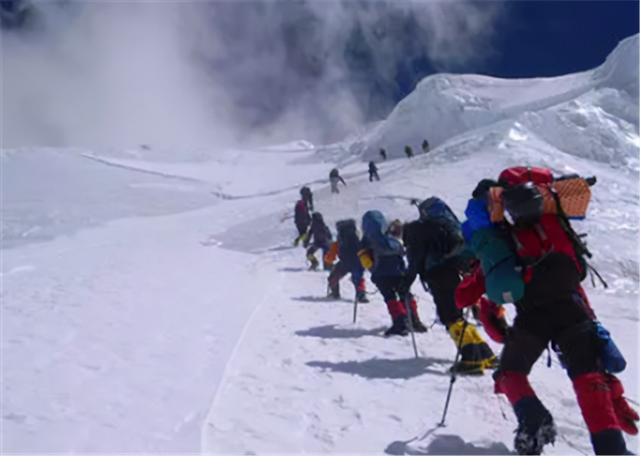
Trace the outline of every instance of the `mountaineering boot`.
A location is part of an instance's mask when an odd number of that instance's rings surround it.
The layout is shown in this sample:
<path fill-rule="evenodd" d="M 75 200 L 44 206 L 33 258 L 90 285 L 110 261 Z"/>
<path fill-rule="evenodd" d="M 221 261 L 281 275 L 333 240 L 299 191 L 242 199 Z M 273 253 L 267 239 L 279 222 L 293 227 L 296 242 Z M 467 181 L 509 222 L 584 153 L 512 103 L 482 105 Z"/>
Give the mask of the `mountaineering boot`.
<path fill-rule="evenodd" d="M 409 304 L 411 311 L 411 318 L 412 328 L 414 332 L 422 333 L 427 332 L 427 328 L 421 321 L 418 314 L 417 307 L 417 303 L 415 298 L 411 298 Z"/>
<path fill-rule="evenodd" d="M 409 332 L 407 325 L 407 317 L 403 315 L 395 318 L 391 327 L 384 332 L 385 336 L 398 335 L 403 336 L 407 336 Z"/>
<path fill-rule="evenodd" d="M 453 365 L 449 370 L 449 372 L 454 373 L 461 375 L 484 375 L 484 370 L 482 364 L 472 363 L 467 362 L 463 361 L 459 361 Z"/>
<path fill-rule="evenodd" d="M 415 313 L 412 313 L 412 325 L 414 332 L 420 333 L 424 333 L 427 332 L 427 328 L 421 321 Z"/>
<path fill-rule="evenodd" d="M 542 452 L 544 445 L 555 442 L 557 431 L 552 417 L 546 408 L 542 404 L 536 396 L 529 396 L 520 400 L 514 407 L 519 424 L 515 432 L 514 443 L 514 447 L 518 454 L 525 455 L 538 455 Z"/>
<path fill-rule="evenodd" d="M 339 290 L 335 288 L 333 289 L 330 288 L 327 297 L 331 299 L 340 299 L 341 297 Z"/>
<path fill-rule="evenodd" d="M 550 415 L 536 428 L 530 429 L 522 425 L 517 428 L 514 440 L 514 447 L 519 455 L 540 455 L 545 444 L 554 444 L 557 433 L 555 425 Z"/>
<path fill-rule="evenodd" d="M 308 253 L 307 258 L 310 262 L 311 263 L 309 269 L 310 271 L 314 271 L 318 269 L 319 263 L 318 261 L 313 254 L 309 254 Z"/>
<path fill-rule="evenodd" d="M 358 291 L 356 294 L 356 299 L 358 303 L 369 303 L 369 301 L 364 291 Z"/>
<path fill-rule="evenodd" d="M 341 299 L 339 282 L 332 280 L 332 276 L 330 275 L 328 280 L 327 289 L 327 297 L 330 299 Z"/>

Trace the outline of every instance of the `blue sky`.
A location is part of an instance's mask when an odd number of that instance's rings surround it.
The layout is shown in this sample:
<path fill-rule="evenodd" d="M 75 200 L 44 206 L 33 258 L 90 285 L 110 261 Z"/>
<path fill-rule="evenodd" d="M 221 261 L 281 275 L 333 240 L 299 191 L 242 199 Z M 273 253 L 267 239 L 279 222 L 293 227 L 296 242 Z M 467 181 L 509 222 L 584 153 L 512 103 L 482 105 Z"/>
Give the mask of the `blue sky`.
<path fill-rule="evenodd" d="M 508 4 L 508 13 L 504 25 L 504 32 L 500 31 L 498 37 L 499 56 L 489 69 L 493 75 L 506 77 L 545 76 L 559 75 L 593 68 L 603 62 L 606 57 L 620 40 L 639 31 L 638 2 L 609 0 L 603 1 L 550 1 L 515 1 Z"/>

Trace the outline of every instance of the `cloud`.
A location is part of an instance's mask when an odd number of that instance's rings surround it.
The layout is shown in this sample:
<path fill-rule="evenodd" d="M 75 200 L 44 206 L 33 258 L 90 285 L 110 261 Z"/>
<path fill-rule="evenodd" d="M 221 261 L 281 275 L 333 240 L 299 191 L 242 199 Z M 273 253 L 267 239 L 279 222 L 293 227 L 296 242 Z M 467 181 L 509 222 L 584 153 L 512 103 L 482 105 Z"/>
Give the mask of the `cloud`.
<path fill-rule="evenodd" d="M 142 144 L 188 147 L 216 147 L 303 138 L 320 141 L 336 139 L 370 119 L 386 114 L 403 90 L 398 84 L 399 71 L 412 71 L 411 62 L 424 58 L 435 70 L 454 71 L 472 66 L 480 68 L 492 54 L 495 25 L 505 14 L 500 2 L 455 1 L 429 2 L 277 1 L 266 0 L 235 2 L 141 2 L 35 3 L 36 19 L 23 30 L 3 30 L 2 117 L 3 148 L 23 145 L 76 146 L 122 146 Z"/>

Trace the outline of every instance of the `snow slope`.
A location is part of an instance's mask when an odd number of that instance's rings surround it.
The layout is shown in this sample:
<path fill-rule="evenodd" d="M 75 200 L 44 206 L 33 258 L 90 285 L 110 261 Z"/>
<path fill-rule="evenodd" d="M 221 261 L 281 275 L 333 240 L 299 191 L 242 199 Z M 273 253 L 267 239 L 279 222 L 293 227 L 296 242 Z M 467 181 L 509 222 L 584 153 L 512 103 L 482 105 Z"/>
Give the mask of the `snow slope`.
<path fill-rule="evenodd" d="M 432 148 L 458 134 L 506 119 L 512 120 L 523 114 L 535 112 L 539 116 L 546 117 L 554 114 L 547 112 L 564 103 L 577 100 L 602 111 L 602 115 L 610 112 L 618 120 L 637 125 L 638 82 L 637 78 L 638 58 L 638 37 L 634 36 L 623 40 L 602 65 L 594 70 L 555 78 L 518 79 L 508 80 L 476 75 L 459 75 L 439 74 L 425 78 L 417 86 L 414 92 L 401 101 L 385 121 L 372 129 L 352 145 L 352 151 L 376 159 L 380 147 L 384 147 L 389 157 L 402 157 L 404 146 L 409 143 L 417 153 L 423 140 L 427 138 Z M 590 119 L 585 118 L 584 111 L 575 106 L 570 109 L 575 118 L 568 120 L 584 127 L 586 121 L 591 127 Z M 553 130 L 551 140 L 558 139 Z"/>
<path fill-rule="evenodd" d="M 359 309 L 357 324 L 352 324 L 351 285 L 343 280 L 344 301 L 326 302 L 326 273 L 307 271 L 303 251 L 290 246 L 295 233 L 290 214 L 300 185 L 311 183 L 318 209 L 330 224 L 376 207 L 391 217 L 409 220 L 417 215 L 409 200 L 440 194 L 460 215 L 472 188 L 481 177 L 495 177 L 503 167 L 519 164 L 549 166 L 559 173 L 574 172 L 598 177 L 588 219 L 578 227 L 587 233 L 596 266 L 611 285 L 608 290 L 586 284 L 597 312 L 630 361 L 622 377 L 631 398 L 638 400 L 638 169 L 637 49 L 638 36 L 625 40 L 597 70 L 558 78 L 507 81 L 484 77 L 443 75 L 427 79 L 385 120 L 357 139 L 319 148 L 303 141 L 251 151 L 161 151 L 145 148 L 125 150 L 2 150 L 2 432 L 2 452 L 219 452 L 230 453 L 285 452 L 386 452 L 390 454 L 506 454 L 511 449 L 515 419 L 505 399 L 493 394 L 490 375 L 456 381 L 446 427 L 438 427 L 449 379 L 445 373 L 456 352 L 443 327 L 436 323 L 428 333 L 416 336 L 422 358 L 414 359 L 409 339 L 381 337 L 389 320 L 379 293 Z M 591 446 L 568 380 L 556 361 L 549 369 L 542 358 L 533 369 L 532 383 L 554 415 L 561 435 L 548 454 L 589 454 Z M 410 139 L 418 145 L 426 131 L 434 148 L 429 154 L 380 164 L 381 183 L 368 183 L 363 159 L 384 143 L 390 154 Z M 349 185 L 338 195 L 330 195 L 325 177 L 337 162 Z M 415 286 L 423 321 L 432 323 L 436 316 L 430 297 Z M 629 448 L 638 449 L 638 440 L 628 437 Z"/>

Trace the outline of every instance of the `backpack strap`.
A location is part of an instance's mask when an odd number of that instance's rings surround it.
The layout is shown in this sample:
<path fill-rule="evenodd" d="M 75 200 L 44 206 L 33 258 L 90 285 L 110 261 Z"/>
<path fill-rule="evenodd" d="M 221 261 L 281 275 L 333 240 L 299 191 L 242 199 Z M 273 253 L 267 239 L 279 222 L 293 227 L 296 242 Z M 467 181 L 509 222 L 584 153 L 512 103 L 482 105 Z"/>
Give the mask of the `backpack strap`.
<path fill-rule="evenodd" d="M 571 226 L 567 216 L 563 210 L 557 192 L 552 187 L 550 190 L 556 204 L 558 216 L 562 226 L 572 242 L 577 255 L 583 255 L 590 259 L 592 258 L 592 254 L 587 247 L 585 242 L 582 241 L 582 236 L 576 233 Z M 608 284 L 597 270 L 597 269 L 590 264 L 586 259 L 584 259 L 585 269 L 587 269 L 591 277 L 592 284 L 595 286 L 595 281 L 593 278 L 594 273 L 598 277 L 604 288 L 608 288 Z M 585 275 L 587 271 L 584 271 Z"/>

